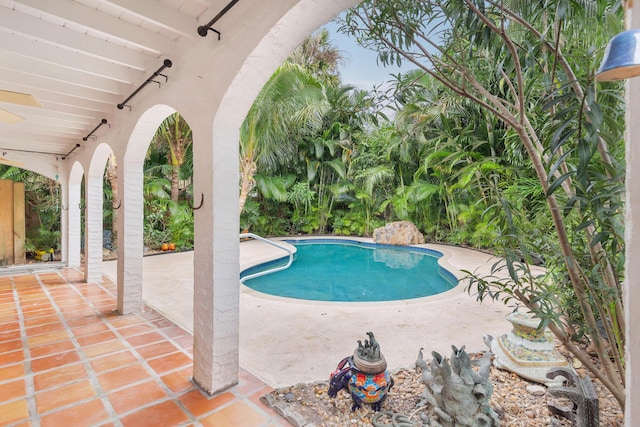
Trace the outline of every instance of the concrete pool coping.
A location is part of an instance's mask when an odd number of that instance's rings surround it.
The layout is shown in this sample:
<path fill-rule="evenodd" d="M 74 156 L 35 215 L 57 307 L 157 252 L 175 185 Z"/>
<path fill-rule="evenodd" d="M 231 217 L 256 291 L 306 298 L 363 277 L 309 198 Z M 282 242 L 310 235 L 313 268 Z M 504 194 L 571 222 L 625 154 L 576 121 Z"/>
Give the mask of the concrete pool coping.
<path fill-rule="evenodd" d="M 240 363 L 243 368 L 273 387 L 278 387 L 327 379 L 329 374 L 343 357 L 353 353 L 358 340 L 364 340 L 368 331 L 374 332 L 390 369 L 413 368 L 419 349 L 424 348 L 425 358 L 433 351 L 449 356 L 452 345 L 465 345 L 469 352 L 485 350 L 482 334 L 498 336 L 512 329 L 505 316 L 514 309 L 501 303 L 486 300 L 481 304 L 465 291 L 465 283 L 449 291 L 435 296 L 402 301 L 357 303 L 307 301 L 265 295 L 240 284 Z M 193 252 L 180 252 L 144 258 L 143 297 L 146 303 L 189 331 L 193 331 Z M 497 259 L 491 255 L 474 250 L 444 245 L 426 244 L 417 246 L 442 252 L 441 265 L 460 277 L 461 269 L 488 275 Z M 263 242 L 251 240 L 240 243 L 240 270 L 281 257 L 282 251 Z M 104 261 L 103 273 L 115 281 L 117 277 L 117 261 Z M 279 240 L 322 238 L 339 239 L 335 236 L 306 236 L 274 239 Z M 166 267 L 171 266 L 171 281 L 167 280 Z M 344 239 L 373 242 L 369 239 L 348 237 Z"/>

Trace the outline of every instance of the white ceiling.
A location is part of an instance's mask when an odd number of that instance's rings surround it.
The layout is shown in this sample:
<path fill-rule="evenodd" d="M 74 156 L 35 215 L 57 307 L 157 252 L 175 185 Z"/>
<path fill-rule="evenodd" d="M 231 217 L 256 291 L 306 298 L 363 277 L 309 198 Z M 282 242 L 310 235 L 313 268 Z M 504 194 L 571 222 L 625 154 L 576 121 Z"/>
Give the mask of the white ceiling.
<path fill-rule="evenodd" d="M 173 57 L 182 45 L 200 37 L 197 32 L 198 25 L 205 25 L 231 2 L 225 0 L 0 0 L 0 90 L 31 94 L 42 104 L 42 108 L 0 101 L 0 108 L 25 119 L 16 123 L 0 122 L 0 154 L 17 150 L 65 154 L 100 124 L 102 119 L 111 116 L 117 111 L 116 105 L 122 102 L 157 70 L 166 58 Z"/>

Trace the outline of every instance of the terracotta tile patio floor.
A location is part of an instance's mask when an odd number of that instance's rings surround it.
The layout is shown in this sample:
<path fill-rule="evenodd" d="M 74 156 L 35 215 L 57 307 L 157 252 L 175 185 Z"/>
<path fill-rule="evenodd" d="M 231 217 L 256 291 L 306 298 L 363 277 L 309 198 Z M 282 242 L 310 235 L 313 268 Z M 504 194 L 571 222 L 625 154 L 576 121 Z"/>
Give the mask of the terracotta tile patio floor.
<path fill-rule="evenodd" d="M 77 269 L 67 269 L 0 277 L 0 426 L 63 426 L 67 427 L 94 426 L 178 426 L 261 427 L 290 426 L 285 420 L 260 402 L 259 397 L 273 390 L 242 369 L 239 373 L 239 384 L 212 397 L 202 392 L 192 381 L 192 335 L 148 307 L 138 315 L 119 316 L 116 312 L 116 285 L 107 279 L 101 284 L 83 283 L 83 276 Z"/>

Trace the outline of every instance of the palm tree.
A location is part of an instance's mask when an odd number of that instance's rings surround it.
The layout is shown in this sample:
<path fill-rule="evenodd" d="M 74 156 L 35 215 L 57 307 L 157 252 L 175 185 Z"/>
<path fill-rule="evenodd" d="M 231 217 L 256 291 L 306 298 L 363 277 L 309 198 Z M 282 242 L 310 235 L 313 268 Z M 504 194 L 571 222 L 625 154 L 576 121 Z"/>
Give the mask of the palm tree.
<path fill-rule="evenodd" d="M 177 202 L 179 197 L 180 187 L 180 169 L 184 162 L 187 149 L 192 143 L 192 133 L 190 128 L 182 116 L 176 112 L 165 119 L 159 127 L 152 142 L 157 145 L 164 145 L 169 148 L 168 157 L 171 167 L 171 188 L 170 197 L 171 201 Z"/>
<path fill-rule="evenodd" d="M 352 192 L 357 192 L 351 184 L 361 182 L 355 176 L 349 176 L 350 167 L 366 128 L 373 120 L 372 106 L 373 101 L 367 92 L 348 85 L 326 87 L 326 95 L 329 106 L 322 119 L 322 125 L 315 132 L 304 135 L 299 139 L 298 154 L 305 167 L 306 178 L 315 195 L 318 232 L 325 232 L 337 198 L 350 197 Z M 367 192 L 359 192 L 364 196 Z"/>
<path fill-rule="evenodd" d="M 344 61 L 344 59 L 337 47 L 331 44 L 329 37 L 329 32 L 324 28 L 316 33 L 305 39 L 301 45 L 295 49 L 287 61 L 301 66 L 324 84 L 331 86 L 336 86 L 340 84 L 339 67 Z"/>
<path fill-rule="evenodd" d="M 273 170 L 282 165 L 290 164 L 296 158 L 297 144 L 293 137 L 295 132 L 301 129 L 316 129 L 321 123 L 323 114 L 327 107 L 326 97 L 322 85 L 301 66 L 286 61 L 276 71 L 261 90 L 249 111 L 240 129 L 240 161 L 241 183 L 239 212 L 242 213 L 247 196 L 255 185 L 254 175 L 259 168 L 265 171 Z"/>

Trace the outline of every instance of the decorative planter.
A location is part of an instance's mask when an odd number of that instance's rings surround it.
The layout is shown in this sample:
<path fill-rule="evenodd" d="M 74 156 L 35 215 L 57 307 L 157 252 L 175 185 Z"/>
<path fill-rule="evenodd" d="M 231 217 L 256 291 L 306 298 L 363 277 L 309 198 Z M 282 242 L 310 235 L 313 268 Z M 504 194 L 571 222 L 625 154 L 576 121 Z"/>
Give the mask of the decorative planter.
<path fill-rule="evenodd" d="M 493 362 L 496 367 L 510 371 L 530 380 L 550 386 L 556 386 L 561 385 L 565 378 L 560 376 L 552 379 L 546 377 L 547 372 L 553 368 L 563 368 L 573 370 L 567 361 L 555 347 L 553 334 L 546 328 L 539 329 L 540 319 L 534 318 L 532 314 L 510 313 L 507 318 L 513 325 L 512 331 L 491 341 L 491 350 L 495 357 Z"/>
<path fill-rule="evenodd" d="M 365 340 L 364 346 L 360 340 L 353 356 L 347 356 L 339 363 L 335 371 L 331 372 L 328 391 L 329 397 L 335 397 L 340 390 L 347 389 L 352 397 L 352 411 L 360 408 L 362 403 L 372 404 L 374 411 L 379 411 L 389 391 L 393 387 L 394 381 L 386 369 L 388 364 L 380 351 L 379 343 L 375 340 L 373 333 L 368 332 L 369 340 Z"/>

